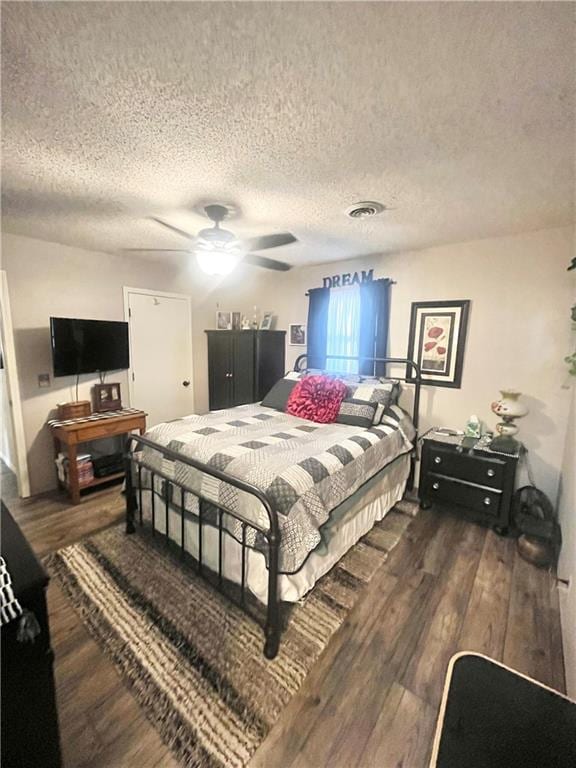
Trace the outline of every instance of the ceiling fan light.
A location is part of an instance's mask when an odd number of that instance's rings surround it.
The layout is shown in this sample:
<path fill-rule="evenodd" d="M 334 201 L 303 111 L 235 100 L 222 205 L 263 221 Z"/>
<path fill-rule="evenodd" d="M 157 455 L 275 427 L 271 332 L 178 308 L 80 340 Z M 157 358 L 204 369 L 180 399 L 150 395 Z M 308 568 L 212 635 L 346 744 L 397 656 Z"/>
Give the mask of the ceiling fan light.
<path fill-rule="evenodd" d="M 207 274 L 212 275 L 225 275 L 230 274 L 242 259 L 244 255 L 244 253 L 238 242 L 232 243 L 222 243 L 202 241 L 198 243 L 195 249 L 195 254 L 197 262 L 201 270 Z"/>

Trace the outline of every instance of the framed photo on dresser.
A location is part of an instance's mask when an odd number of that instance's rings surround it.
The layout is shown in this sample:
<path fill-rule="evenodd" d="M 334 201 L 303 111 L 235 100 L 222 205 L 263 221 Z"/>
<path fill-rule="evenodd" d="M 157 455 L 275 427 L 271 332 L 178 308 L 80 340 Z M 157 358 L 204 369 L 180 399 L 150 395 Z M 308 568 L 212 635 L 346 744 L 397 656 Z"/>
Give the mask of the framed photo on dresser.
<path fill-rule="evenodd" d="M 233 313 L 229 311 L 222 311 L 220 310 L 216 312 L 216 326 L 217 330 L 232 330 L 232 319 Z"/>
<path fill-rule="evenodd" d="M 109 384 L 98 384 L 94 385 L 94 411 L 100 413 L 108 411 L 119 410 L 122 408 L 121 392 L 119 383 L 113 383 Z"/>
<path fill-rule="evenodd" d="M 415 361 L 421 368 L 422 383 L 427 385 L 460 388 L 461 382 L 470 300 L 441 301 L 412 302 L 407 357 Z M 414 379 L 414 372 L 409 369 L 406 375 L 408 380 Z"/>

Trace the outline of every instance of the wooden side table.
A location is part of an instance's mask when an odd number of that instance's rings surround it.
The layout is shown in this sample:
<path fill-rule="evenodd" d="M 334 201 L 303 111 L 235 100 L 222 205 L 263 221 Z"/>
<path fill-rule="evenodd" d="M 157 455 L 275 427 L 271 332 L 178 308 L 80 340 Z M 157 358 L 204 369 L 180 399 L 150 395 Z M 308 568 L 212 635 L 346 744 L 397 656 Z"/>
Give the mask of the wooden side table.
<path fill-rule="evenodd" d="M 136 430 L 142 435 L 146 429 L 146 413 L 135 409 L 126 409 L 113 413 L 95 414 L 84 419 L 74 419 L 66 421 L 53 421 L 49 422 L 54 442 L 55 456 L 59 454 L 62 444 L 66 446 L 69 460 L 67 489 L 74 505 L 80 503 L 80 491 L 101 484 L 124 477 L 124 471 L 102 477 L 93 479 L 87 483 L 80 485 L 78 476 L 77 457 L 79 445 L 97 439 L 123 435 Z"/>

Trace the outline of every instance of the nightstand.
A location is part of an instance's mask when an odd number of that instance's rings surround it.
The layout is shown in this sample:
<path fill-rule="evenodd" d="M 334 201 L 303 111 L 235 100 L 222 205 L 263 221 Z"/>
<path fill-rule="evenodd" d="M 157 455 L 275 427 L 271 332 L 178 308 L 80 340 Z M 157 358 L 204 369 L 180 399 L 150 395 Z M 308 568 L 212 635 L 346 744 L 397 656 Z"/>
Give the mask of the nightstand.
<path fill-rule="evenodd" d="M 103 438 L 125 435 L 137 429 L 142 436 L 146 430 L 146 413 L 140 410 L 131 408 L 126 408 L 120 410 L 94 414 L 90 416 L 63 420 L 56 419 L 48 421 L 48 425 L 51 429 L 54 442 L 55 456 L 59 455 L 62 445 L 66 445 L 69 462 L 69 480 L 66 486 L 73 504 L 80 504 L 80 492 L 85 489 L 123 478 L 125 474 L 123 470 L 116 473 L 94 478 L 85 483 L 80 484 L 78 472 L 77 457 L 78 446 L 84 443 Z"/>
<path fill-rule="evenodd" d="M 455 506 L 477 522 L 492 528 L 498 533 L 506 534 L 511 523 L 511 504 L 514 491 L 516 473 L 521 447 L 516 454 L 507 454 L 491 451 L 488 447 L 488 438 L 446 438 L 433 435 L 423 440 L 419 487 L 419 497 L 422 508 L 427 508 L 434 503 Z"/>

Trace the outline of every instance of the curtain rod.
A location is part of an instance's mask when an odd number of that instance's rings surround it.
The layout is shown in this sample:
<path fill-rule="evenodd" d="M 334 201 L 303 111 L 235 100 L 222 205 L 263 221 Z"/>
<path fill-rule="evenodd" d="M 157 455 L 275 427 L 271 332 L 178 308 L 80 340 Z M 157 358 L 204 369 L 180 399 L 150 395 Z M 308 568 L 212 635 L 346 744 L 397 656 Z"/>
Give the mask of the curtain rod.
<path fill-rule="evenodd" d="M 394 285 L 397 284 L 397 281 L 385 278 L 378 278 L 377 280 L 371 281 L 369 282 L 377 282 L 380 280 L 387 280 L 387 281 L 390 285 Z M 318 288 L 313 288 L 306 291 L 304 295 L 307 297 L 309 296 L 311 291 L 318 290 L 322 290 L 325 288 L 321 287 L 316 287 Z M 336 286 L 339 288 L 354 287 L 352 286 L 346 285 L 348 286 Z M 370 284 L 368 283 L 363 283 L 366 284 Z"/>

